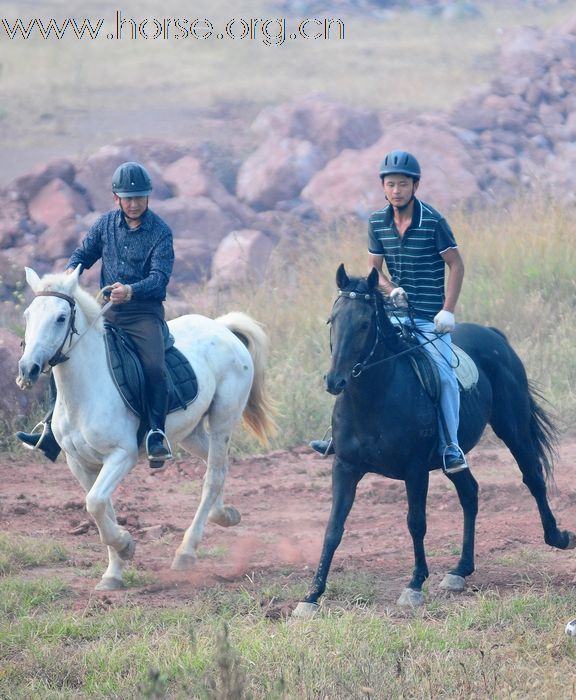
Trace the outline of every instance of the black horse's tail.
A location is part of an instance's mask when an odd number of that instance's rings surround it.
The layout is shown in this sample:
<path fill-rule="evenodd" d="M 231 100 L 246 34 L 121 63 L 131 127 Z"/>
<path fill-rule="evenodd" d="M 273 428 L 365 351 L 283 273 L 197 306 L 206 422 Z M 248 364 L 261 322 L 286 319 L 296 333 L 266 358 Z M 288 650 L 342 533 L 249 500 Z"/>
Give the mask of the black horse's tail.
<path fill-rule="evenodd" d="M 529 389 L 530 411 L 531 416 L 530 425 L 530 429 L 532 440 L 537 456 L 545 477 L 548 482 L 553 482 L 553 473 L 554 463 L 558 456 L 558 430 L 554 422 L 537 400 L 542 401 L 546 401 L 533 382 L 529 382 Z"/>

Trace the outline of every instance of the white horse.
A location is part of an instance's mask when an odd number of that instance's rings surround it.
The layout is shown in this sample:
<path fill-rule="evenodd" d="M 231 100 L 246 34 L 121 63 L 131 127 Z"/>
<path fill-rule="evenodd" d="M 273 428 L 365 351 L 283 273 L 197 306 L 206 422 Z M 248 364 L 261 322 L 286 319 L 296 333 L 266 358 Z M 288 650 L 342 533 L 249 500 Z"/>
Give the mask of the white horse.
<path fill-rule="evenodd" d="M 50 274 L 40 278 L 34 270 L 26 267 L 26 280 L 36 295 L 24 313 L 26 325 L 24 351 L 19 363 L 18 385 L 28 389 L 52 361 L 57 397 L 52 422 L 54 435 L 66 454 L 67 464 L 86 492 L 86 508 L 97 524 L 101 540 L 108 547 L 109 565 L 96 588 L 101 591 L 123 588 L 122 573 L 127 561 L 134 556 L 135 544 L 131 534 L 117 523 L 111 499 L 115 489 L 137 462 L 139 453 L 136 436 L 139 420 L 125 405 L 115 385 L 107 364 L 101 309 L 97 301 L 78 284 L 80 266 L 71 274 Z M 168 322 L 176 345 L 192 364 L 198 378 L 198 396 L 186 409 L 169 413 L 165 429 L 172 444 L 176 443 L 205 460 L 207 468 L 199 507 L 176 552 L 171 568 L 184 571 L 193 568 L 207 519 L 225 527 L 236 525 L 241 519 L 236 507 L 224 504 L 223 495 L 231 433 L 241 417 L 251 433 L 264 444 L 275 429 L 271 407 L 264 390 L 264 375 L 267 358 L 267 336 L 255 321 L 243 313 L 233 312 L 214 320 L 198 315 L 185 315 Z M 248 347 L 236 336 L 236 332 L 246 339 Z"/>

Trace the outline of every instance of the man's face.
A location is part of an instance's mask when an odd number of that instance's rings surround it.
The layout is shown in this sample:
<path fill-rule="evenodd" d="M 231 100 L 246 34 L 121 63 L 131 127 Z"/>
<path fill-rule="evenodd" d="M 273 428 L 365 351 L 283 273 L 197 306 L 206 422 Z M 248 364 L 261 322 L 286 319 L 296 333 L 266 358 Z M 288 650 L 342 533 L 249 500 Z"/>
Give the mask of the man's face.
<path fill-rule="evenodd" d="M 114 195 L 115 202 L 118 204 L 128 219 L 139 220 L 145 212 L 148 206 L 148 196 L 138 197 L 123 197 L 121 198 L 116 195 Z"/>
<path fill-rule="evenodd" d="M 395 207 L 401 208 L 410 202 L 418 187 L 419 182 L 408 176 L 401 174 L 392 174 L 384 176 L 383 183 L 383 188 L 388 201 Z"/>

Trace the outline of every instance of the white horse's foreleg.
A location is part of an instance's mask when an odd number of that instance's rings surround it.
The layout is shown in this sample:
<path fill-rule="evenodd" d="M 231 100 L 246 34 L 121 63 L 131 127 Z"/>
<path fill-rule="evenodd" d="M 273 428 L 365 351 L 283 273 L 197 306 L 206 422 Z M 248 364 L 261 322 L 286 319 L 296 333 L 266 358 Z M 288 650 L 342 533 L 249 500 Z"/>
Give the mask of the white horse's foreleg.
<path fill-rule="evenodd" d="M 210 522 L 213 522 L 223 527 L 229 527 L 237 525 L 241 520 L 241 514 L 233 505 L 224 505 L 223 497 L 224 485 L 222 489 L 218 494 L 215 502 L 209 513 L 208 518 Z"/>
<path fill-rule="evenodd" d="M 124 588 L 123 577 L 123 572 L 128 562 L 128 559 L 132 558 L 135 548 L 135 544 L 132 539 L 131 552 L 131 557 L 122 558 L 114 548 L 110 546 L 107 547 L 109 562 L 107 569 L 102 576 L 100 581 L 95 588 L 98 590 L 119 590 Z M 107 516 L 116 522 L 116 517 L 113 506 L 109 499 L 107 506 Z"/>
<path fill-rule="evenodd" d="M 127 560 L 120 557 L 114 548 L 108 547 L 108 553 L 109 563 L 107 569 L 103 575 L 101 581 L 96 587 L 97 590 L 115 590 L 123 588 L 123 570 L 126 565 Z M 85 469 L 81 464 L 69 455 L 66 455 L 68 464 L 71 471 L 86 491 L 89 492 L 95 483 L 97 476 L 97 472 Z M 106 505 L 107 515 L 116 523 L 116 516 L 110 499 Z"/>
<path fill-rule="evenodd" d="M 195 562 L 197 548 L 202 538 L 205 525 L 208 518 L 222 493 L 228 468 L 228 448 L 230 432 L 211 433 L 207 469 L 204 480 L 200 504 L 197 510 L 192 523 L 185 533 L 182 542 L 178 548 L 172 564 L 172 569 L 184 570 L 192 568 Z"/>
<path fill-rule="evenodd" d="M 136 456 L 129 454 L 125 449 L 118 449 L 107 458 L 86 498 L 86 509 L 94 519 L 98 528 L 102 542 L 115 550 L 122 561 L 133 557 L 135 547 L 133 539 L 129 532 L 117 524 L 111 501 L 111 497 L 118 485 L 135 464 Z"/>

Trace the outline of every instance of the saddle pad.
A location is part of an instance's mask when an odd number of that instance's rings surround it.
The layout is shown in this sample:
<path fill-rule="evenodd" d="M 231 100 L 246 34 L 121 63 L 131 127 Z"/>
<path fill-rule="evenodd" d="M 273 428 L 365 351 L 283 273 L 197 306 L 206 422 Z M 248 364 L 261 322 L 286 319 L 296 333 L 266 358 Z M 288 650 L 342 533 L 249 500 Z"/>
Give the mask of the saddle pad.
<path fill-rule="evenodd" d="M 126 406 L 139 417 L 145 418 L 146 404 L 144 375 L 139 358 L 132 342 L 125 332 L 109 323 L 105 323 L 105 329 L 106 351 L 108 363 L 114 381 Z M 169 413 L 184 408 L 196 398 L 198 391 L 197 379 L 194 370 L 186 358 L 173 344 L 173 336 L 166 336 L 167 346 L 165 353 L 167 374 L 169 382 Z"/>
<path fill-rule="evenodd" d="M 452 349 L 458 360 L 455 372 L 459 382 L 463 390 L 468 390 L 477 384 L 479 376 L 478 369 L 476 365 L 470 356 L 466 352 L 456 345 L 452 344 Z"/>

